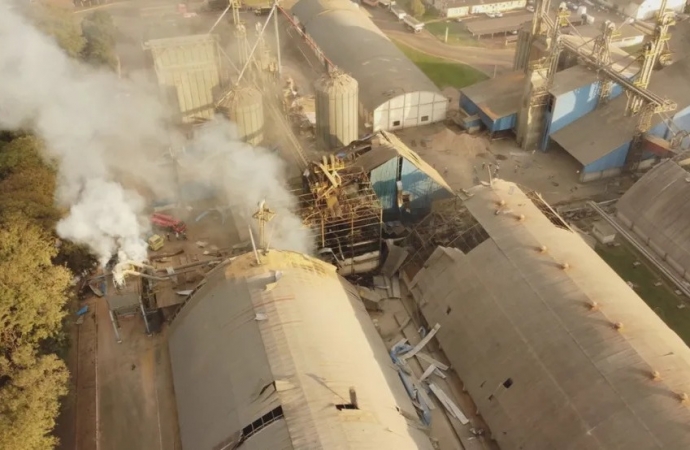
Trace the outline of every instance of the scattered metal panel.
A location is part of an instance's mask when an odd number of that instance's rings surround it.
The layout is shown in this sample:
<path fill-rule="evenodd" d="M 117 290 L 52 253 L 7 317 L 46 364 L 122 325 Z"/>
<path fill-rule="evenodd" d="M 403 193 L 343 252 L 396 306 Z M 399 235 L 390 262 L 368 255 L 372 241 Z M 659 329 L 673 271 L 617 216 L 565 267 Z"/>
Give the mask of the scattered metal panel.
<path fill-rule="evenodd" d="M 386 260 L 383 265 L 381 271 L 382 274 L 387 277 L 393 277 L 405 260 L 409 255 L 409 252 L 405 249 L 394 244 L 391 240 L 387 240 L 386 242 L 388 249 L 388 254 Z"/>

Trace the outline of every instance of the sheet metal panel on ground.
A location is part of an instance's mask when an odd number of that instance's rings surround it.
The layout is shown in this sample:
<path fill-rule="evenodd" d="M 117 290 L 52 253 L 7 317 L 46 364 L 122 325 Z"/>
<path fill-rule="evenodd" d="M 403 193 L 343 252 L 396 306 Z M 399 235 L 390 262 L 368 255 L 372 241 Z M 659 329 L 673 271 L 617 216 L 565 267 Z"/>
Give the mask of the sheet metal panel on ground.
<path fill-rule="evenodd" d="M 210 450 L 221 444 L 237 443 L 240 431 L 278 406 L 282 408 L 282 416 L 248 438 L 245 445 L 255 449 L 360 448 L 432 449 L 429 438 L 398 410 L 414 418 L 415 412 L 379 335 L 352 286 L 337 276 L 334 266 L 297 253 L 271 250 L 258 266 L 252 253 L 241 256 L 213 270 L 202 286 L 172 322 L 170 337 L 170 350 L 182 441 L 185 449 Z M 349 402 L 349 387 L 356 388 L 359 409 L 339 411 L 335 405 Z"/>
<path fill-rule="evenodd" d="M 634 184 L 616 204 L 617 215 L 626 226 L 630 228 L 662 258 L 668 262 L 686 278 L 690 278 L 690 226 L 690 184 L 688 180 L 690 173 L 674 161 L 668 160 L 655 167 Z"/>
<path fill-rule="evenodd" d="M 516 185 L 497 179 L 493 188 L 481 186 L 472 189 L 465 206 L 491 236 L 466 254 L 456 249 L 438 248 L 411 283 L 427 323 L 441 323 L 437 338 L 502 449 L 562 450 L 690 448 L 690 413 L 677 394 L 690 391 L 690 349 L 577 234 L 554 225 Z M 495 214 L 501 199 L 506 202 L 502 213 Z M 621 331 L 614 328 L 615 323 L 623 324 Z M 658 380 L 653 379 L 654 370 L 660 374 Z"/>

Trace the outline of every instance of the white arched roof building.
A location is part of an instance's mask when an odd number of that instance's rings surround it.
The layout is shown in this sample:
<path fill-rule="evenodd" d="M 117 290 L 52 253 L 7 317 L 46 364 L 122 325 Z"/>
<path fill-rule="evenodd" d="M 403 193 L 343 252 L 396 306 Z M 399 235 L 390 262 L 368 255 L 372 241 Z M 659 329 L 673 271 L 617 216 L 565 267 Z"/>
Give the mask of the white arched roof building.
<path fill-rule="evenodd" d="M 449 101 L 426 75 L 411 61 L 402 52 L 355 4 L 348 0 L 300 0 L 292 9 L 293 14 L 303 29 L 331 62 L 355 78 L 359 85 L 360 118 L 373 127 L 373 131 L 401 129 L 445 120 Z"/>

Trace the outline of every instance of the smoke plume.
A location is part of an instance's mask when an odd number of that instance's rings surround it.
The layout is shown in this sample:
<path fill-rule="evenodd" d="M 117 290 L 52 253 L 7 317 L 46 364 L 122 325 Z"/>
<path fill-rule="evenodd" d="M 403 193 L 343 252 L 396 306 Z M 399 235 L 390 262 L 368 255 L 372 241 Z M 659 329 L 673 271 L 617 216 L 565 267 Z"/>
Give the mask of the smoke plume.
<path fill-rule="evenodd" d="M 146 202 L 136 189 L 144 187 L 157 198 L 165 198 L 176 191 L 174 178 L 169 167 L 159 164 L 172 139 L 167 125 L 169 117 L 153 86 L 142 78 L 131 77 L 122 81 L 113 73 L 97 70 L 68 57 L 51 38 L 42 34 L 17 13 L 8 8 L 9 0 L 0 0 L 0 129 L 31 129 L 45 141 L 46 157 L 58 163 L 58 184 L 56 202 L 70 211 L 57 225 L 58 236 L 89 246 L 103 264 L 117 252 L 121 259 L 143 260 L 146 256 L 145 238 L 149 225 L 145 214 Z M 210 127 L 199 134 L 199 146 L 213 151 L 214 158 L 205 157 L 190 163 L 199 179 L 214 179 L 213 185 L 224 192 L 226 198 L 243 208 L 255 208 L 259 200 L 266 199 L 268 205 L 284 215 L 277 222 L 271 243 L 273 247 L 307 252 L 310 248 L 309 240 L 299 221 L 287 210 L 293 199 L 280 183 L 283 178 L 282 161 L 274 155 L 237 141 L 228 123 Z"/>

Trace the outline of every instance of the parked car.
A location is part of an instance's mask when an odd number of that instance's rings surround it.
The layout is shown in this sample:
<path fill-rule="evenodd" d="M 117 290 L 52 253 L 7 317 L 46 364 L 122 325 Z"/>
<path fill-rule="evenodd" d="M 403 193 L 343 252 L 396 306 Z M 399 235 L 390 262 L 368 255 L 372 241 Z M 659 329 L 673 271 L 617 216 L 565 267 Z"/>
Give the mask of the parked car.
<path fill-rule="evenodd" d="M 494 17 L 499 18 L 503 17 L 503 13 L 499 12 L 498 12 L 494 14 Z"/>

